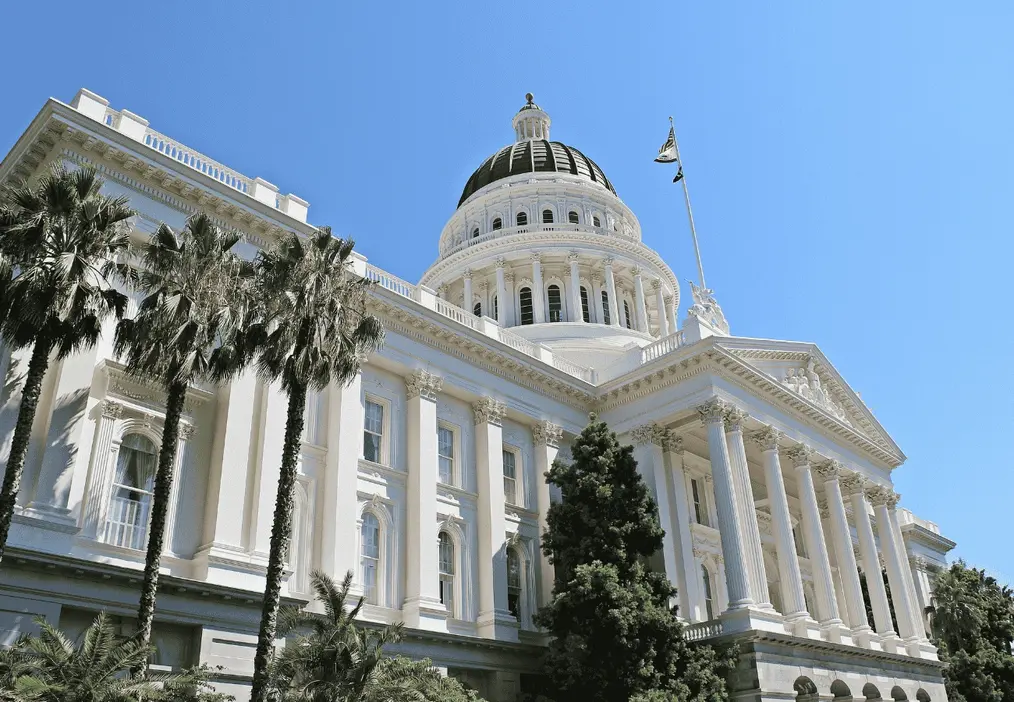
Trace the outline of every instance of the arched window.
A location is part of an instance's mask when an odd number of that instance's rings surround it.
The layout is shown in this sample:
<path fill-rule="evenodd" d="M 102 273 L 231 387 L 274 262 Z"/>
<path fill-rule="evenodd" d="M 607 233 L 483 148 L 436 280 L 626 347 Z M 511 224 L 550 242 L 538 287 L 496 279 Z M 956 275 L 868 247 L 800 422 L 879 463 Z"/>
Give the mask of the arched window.
<path fill-rule="evenodd" d="M 472 238 L 478 238 L 480 233 L 479 227 L 475 227 L 472 232 Z"/>
<path fill-rule="evenodd" d="M 593 226 L 598 227 L 602 226 L 601 225 L 601 221 L 599 217 L 597 216 L 593 216 Z"/>
<path fill-rule="evenodd" d="M 507 552 L 507 580 L 508 610 L 519 622 L 521 619 L 522 577 L 520 558 L 515 548 L 509 548 Z"/>
<path fill-rule="evenodd" d="M 520 315 L 520 321 L 521 325 L 528 325 L 533 324 L 534 320 L 533 311 L 533 303 L 532 292 L 529 287 L 523 287 L 519 293 Z"/>
<path fill-rule="evenodd" d="M 442 531 L 439 535 L 438 547 L 439 557 L 439 594 L 441 603 L 444 604 L 451 617 L 455 617 L 454 600 L 454 588 L 455 560 L 454 545 L 448 534 Z"/>
<path fill-rule="evenodd" d="M 551 209 L 546 209 L 542 211 L 542 223 L 553 223 L 554 219 L 553 217 L 553 213 Z"/>
<path fill-rule="evenodd" d="M 603 324 L 607 325 L 611 324 L 610 311 L 608 292 L 602 289 L 601 294 L 603 316 Z"/>
<path fill-rule="evenodd" d="M 157 461 L 157 448 L 151 440 L 141 434 L 128 434 L 122 439 L 117 456 L 116 472 L 113 480 L 108 519 L 106 526 L 105 541 L 118 546 L 141 550 L 145 548 L 147 532 Z"/>
<path fill-rule="evenodd" d="M 482 306 L 481 302 L 476 302 L 473 306 L 473 312 L 474 316 L 478 317 L 482 317 Z"/>
<path fill-rule="evenodd" d="M 586 324 L 591 322 L 590 315 L 589 296 L 587 288 L 581 285 L 580 290 L 580 294 L 583 320 Z"/>
<path fill-rule="evenodd" d="M 549 322 L 562 322 L 562 298 L 560 289 L 558 285 L 552 284 L 547 289 L 547 293 L 549 312 Z"/>
<path fill-rule="evenodd" d="M 574 224 L 579 224 L 579 216 L 577 211 L 571 210 L 568 214 L 568 219 L 569 223 Z"/>
<path fill-rule="evenodd" d="M 706 616 L 709 621 L 714 619 L 714 604 L 712 587 L 710 574 L 706 566 L 701 565 L 701 574 L 705 604 Z"/>
<path fill-rule="evenodd" d="M 491 299 L 492 319 L 499 321 L 498 310 L 498 300 L 495 294 Z"/>
<path fill-rule="evenodd" d="M 363 596 L 368 604 L 379 604 L 380 539 L 380 525 L 377 517 L 372 512 L 367 512 L 363 515 L 361 531 L 361 567 L 363 591 Z"/>
<path fill-rule="evenodd" d="M 524 226 L 528 224 L 528 218 L 526 212 L 519 212 L 516 216 L 516 226 Z"/>
<path fill-rule="evenodd" d="M 632 329 L 633 327 L 630 310 L 628 302 L 625 299 L 623 302 L 623 309 L 624 313 L 625 325 L 627 329 Z"/>
<path fill-rule="evenodd" d="M 502 218 L 498 217 L 493 220 L 492 226 L 492 230 L 498 230 L 502 228 Z"/>

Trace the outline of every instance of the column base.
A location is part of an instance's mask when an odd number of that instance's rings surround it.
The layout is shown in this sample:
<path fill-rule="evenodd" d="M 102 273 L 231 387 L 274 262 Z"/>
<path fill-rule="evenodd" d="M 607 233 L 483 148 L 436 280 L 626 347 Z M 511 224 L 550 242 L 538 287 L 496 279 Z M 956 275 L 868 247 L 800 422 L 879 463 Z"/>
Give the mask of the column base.
<path fill-rule="evenodd" d="M 844 625 L 841 619 L 835 618 L 820 622 L 819 625 L 821 633 L 821 637 L 828 642 L 852 645 L 853 641 L 849 630 Z"/>
<path fill-rule="evenodd" d="M 753 630 L 766 631 L 774 633 L 785 633 L 785 623 L 782 615 L 773 610 L 762 609 L 752 605 L 727 610 L 720 617 L 723 627 L 723 632 L 730 633 Z"/>
<path fill-rule="evenodd" d="M 445 605 L 437 599 L 425 597 L 418 597 L 410 600 L 406 600 L 403 606 L 403 623 L 407 627 L 429 631 L 446 633 L 448 613 Z"/>
<path fill-rule="evenodd" d="M 517 642 L 519 638 L 519 623 L 509 611 L 495 610 L 480 613 L 477 619 L 477 629 L 480 637 L 502 641 Z"/>
<path fill-rule="evenodd" d="M 852 638 L 855 644 L 860 647 L 877 651 L 880 647 L 874 648 L 875 640 L 874 642 L 875 635 L 871 627 L 867 625 L 852 628 Z"/>
<path fill-rule="evenodd" d="M 881 635 L 881 644 L 884 651 L 888 653 L 897 653 L 902 646 L 902 642 L 899 636 L 894 631 L 890 631 Z"/>
<path fill-rule="evenodd" d="M 785 628 L 787 632 L 795 636 L 812 640 L 821 640 L 821 630 L 816 620 L 812 619 L 806 611 L 785 617 Z"/>
<path fill-rule="evenodd" d="M 193 577 L 198 580 L 205 580 L 211 583 L 253 590 L 263 590 L 268 563 L 268 558 L 247 552 L 243 548 L 221 543 L 212 543 L 198 550 L 193 557 Z"/>
<path fill-rule="evenodd" d="M 926 660 L 939 661 L 938 648 L 927 640 L 920 640 L 917 646 L 919 653 L 919 657 Z"/>

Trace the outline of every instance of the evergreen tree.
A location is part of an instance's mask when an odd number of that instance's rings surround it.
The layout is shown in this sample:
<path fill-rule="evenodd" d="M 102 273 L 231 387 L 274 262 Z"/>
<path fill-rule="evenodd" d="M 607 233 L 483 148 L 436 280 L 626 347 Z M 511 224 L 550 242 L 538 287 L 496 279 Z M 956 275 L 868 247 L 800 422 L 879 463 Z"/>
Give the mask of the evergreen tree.
<path fill-rule="evenodd" d="M 646 560 L 661 548 L 664 533 L 659 523 L 656 504 L 637 471 L 632 446 L 621 446 L 614 434 L 594 418 L 572 445 L 573 463 L 555 462 L 546 478 L 562 490 L 562 502 L 551 505 L 542 547 L 556 568 L 557 579 L 553 601 L 539 612 L 535 620 L 553 636 L 545 660 L 545 674 L 558 700 L 580 699 L 592 702 L 626 702 L 636 696 L 698 702 L 716 702 L 728 699 L 723 675 L 734 665 L 735 653 L 688 643 L 671 601 L 677 593 L 664 575 L 648 569 Z"/>
<path fill-rule="evenodd" d="M 947 664 L 944 673 L 948 698 L 953 702 L 1007 702 L 1014 699 L 1014 655 L 1011 648 L 1014 643 L 1014 591 L 1000 584 L 982 570 L 967 567 L 963 561 L 958 561 L 948 569 L 939 573 L 934 581 L 932 625 L 934 642 L 938 647 L 941 660 Z"/>

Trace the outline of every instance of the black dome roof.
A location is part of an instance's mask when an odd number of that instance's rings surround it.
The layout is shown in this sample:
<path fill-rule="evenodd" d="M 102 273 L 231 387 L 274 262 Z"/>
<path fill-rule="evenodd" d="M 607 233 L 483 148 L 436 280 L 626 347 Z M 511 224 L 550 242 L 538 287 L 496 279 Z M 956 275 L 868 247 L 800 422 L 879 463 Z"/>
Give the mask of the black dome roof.
<path fill-rule="evenodd" d="M 491 183 L 517 174 L 537 172 L 558 172 L 581 176 L 606 188 L 615 195 L 616 191 L 599 166 L 577 149 L 555 141 L 527 139 L 504 147 L 483 162 L 467 181 L 458 204 L 459 208 L 472 194 Z"/>

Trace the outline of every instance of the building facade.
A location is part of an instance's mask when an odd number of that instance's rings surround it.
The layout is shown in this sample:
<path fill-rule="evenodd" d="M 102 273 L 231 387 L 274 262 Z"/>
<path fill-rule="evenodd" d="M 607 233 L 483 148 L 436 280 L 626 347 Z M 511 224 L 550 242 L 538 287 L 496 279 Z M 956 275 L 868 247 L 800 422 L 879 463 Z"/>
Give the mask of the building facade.
<path fill-rule="evenodd" d="M 438 241 L 438 259 L 414 285 L 357 258 L 355 272 L 376 281 L 369 304 L 387 328 L 387 342 L 347 387 L 327 389 L 308 398 L 285 601 L 306 603 L 313 568 L 339 577 L 351 569 L 367 622 L 404 622 L 406 655 L 426 656 L 494 701 L 514 700 L 525 691 L 546 640 L 532 616 L 551 595 L 553 574 L 538 544 L 547 509 L 557 496 L 542 476 L 595 412 L 634 448 L 640 470 L 657 501 L 666 538 L 653 564 L 677 586 L 679 610 L 691 639 L 736 639 L 742 663 L 732 680 L 735 700 L 946 699 L 935 649 L 927 639 L 930 575 L 954 545 L 936 527 L 900 507 L 890 477 L 906 456 L 814 344 L 735 337 L 709 290 L 693 289 L 688 315 L 679 320 L 680 286 L 671 268 L 641 240 L 640 224 L 597 164 L 577 149 L 550 139 L 551 118 L 529 98 L 512 121 L 514 139 L 475 170 Z M 119 616 L 130 632 L 143 560 L 154 467 L 164 416 L 162 392 L 125 375 L 106 332 L 97 347 L 53 365 L 45 381 L 7 556 L 0 571 L 0 633 L 8 643 L 41 615 L 71 632 L 82 630 L 100 608 Z M 284 427 L 286 396 L 248 371 L 226 387 L 193 386 L 187 397 L 154 636 L 160 666 L 217 665 L 219 687 L 243 699 L 249 686 Z M 0 164 L 0 181 L 29 182 L 55 162 L 98 167 L 109 193 L 129 195 L 140 240 L 164 222 L 177 229 L 198 209 L 242 235 L 241 251 L 251 257 L 283 232 L 309 233 L 307 202 L 259 178 L 249 178 L 150 128 L 146 120 L 84 89 L 68 104 L 50 99 Z M 4 353 L 0 431 L 8 451 L 27 357 Z"/>

